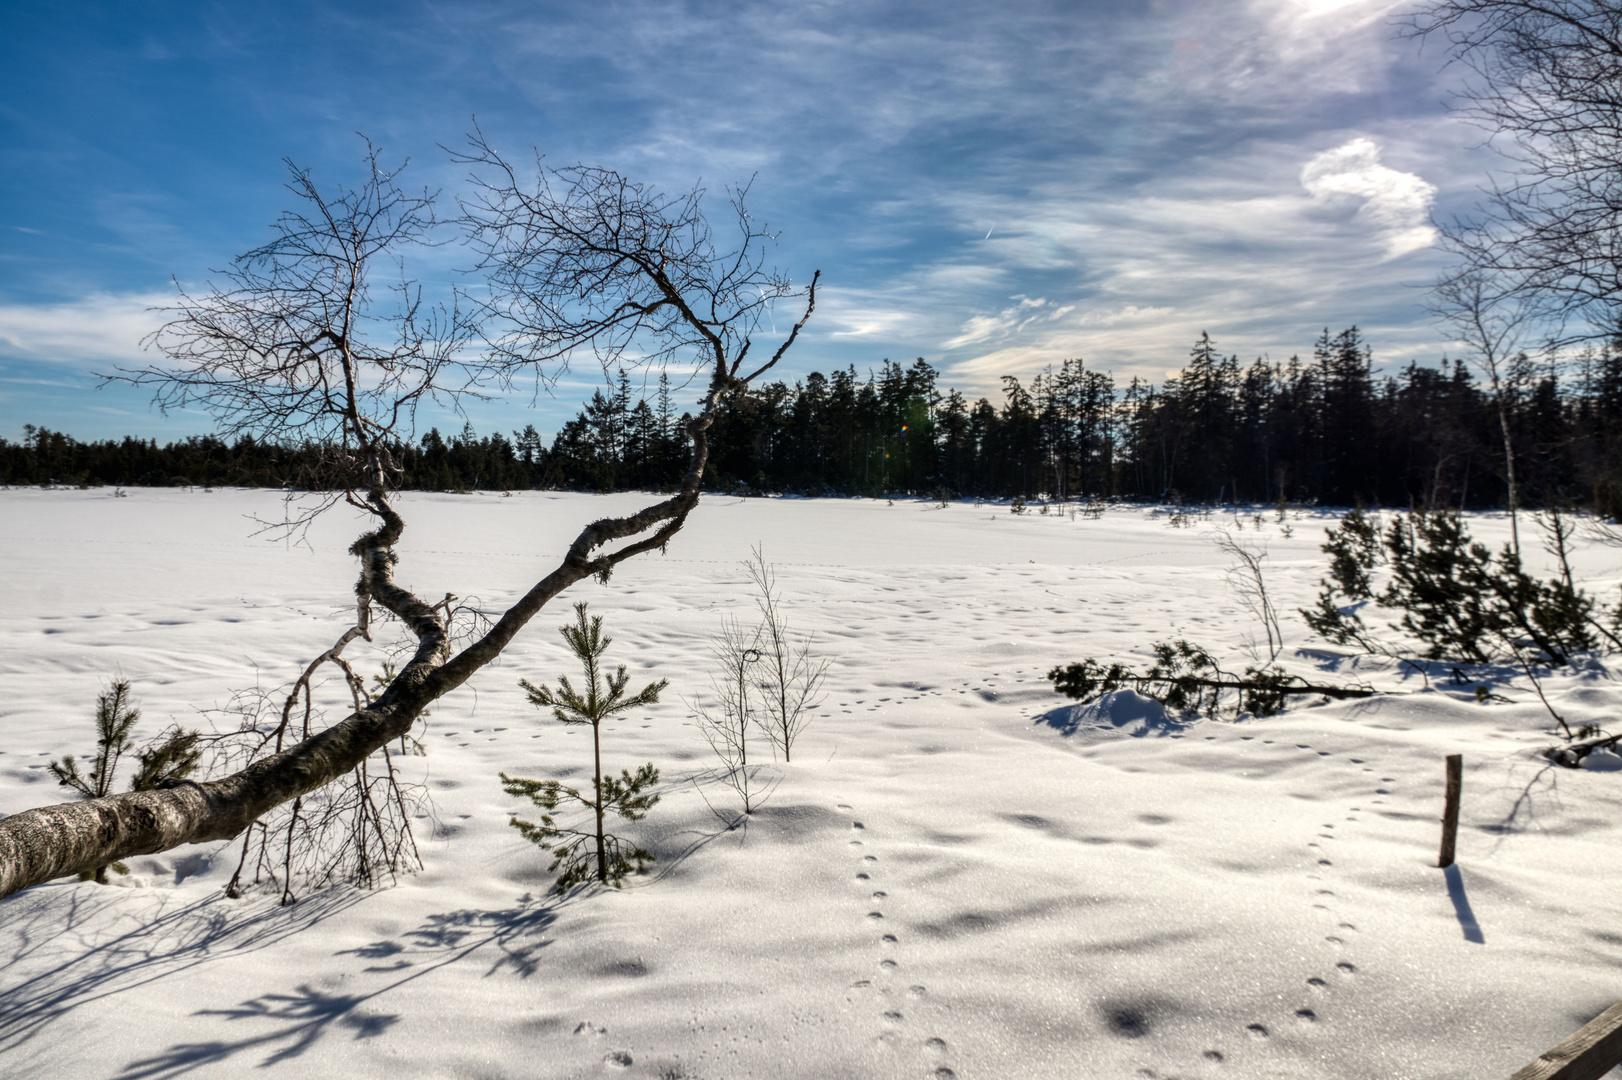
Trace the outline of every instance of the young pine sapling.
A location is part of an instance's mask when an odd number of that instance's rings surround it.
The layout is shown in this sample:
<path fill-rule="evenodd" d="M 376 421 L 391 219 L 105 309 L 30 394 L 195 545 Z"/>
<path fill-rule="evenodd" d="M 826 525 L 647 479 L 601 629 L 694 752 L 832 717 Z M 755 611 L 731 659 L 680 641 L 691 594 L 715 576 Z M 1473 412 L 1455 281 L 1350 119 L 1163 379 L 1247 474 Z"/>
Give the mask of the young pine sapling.
<path fill-rule="evenodd" d="M 623 769 L 619 778 L 604 775 L 601 750 L 601 724 L 608 717 L 657 702 L 669 680 L 660 680 L 629 696 L 625 693 L 629 677 L 623 664 L 604 680 L 601 659 L 612 640 L 602 634 L 602 616 L 587 616 L 587 603 L 575 603 L 576 623 L 559 629 L 571 652 L 581 661 L 585 677 L 584 693 L 576 690 L 565 675 L 556 689 L 519 680 L 533 705 L 551 709 L 555 719 L 566 724 L 591 726 L 593 750 L 593 785 L 589 795 L 554 780 L 534 780 L 500 774 L 505 791 L 511 796 L 528 798 L 545 812 L 538 824 L 513 816 L 509 822 L 529 841 L 550 849 L 554 859 L 548 871 L 562 868 L 553 890 L 561 895 L 577 884 L 594 880 L 620 889 L 627 874 L 642 872 L 654 855 L 605 830 L 605 821 L 610 812 L 630 821 L 640 820 L 661 798 L 649 790 L 659 782 L 659 770 L 649 762 L 633 773 Z M 589 829 L 560 826 L 551 813 L 566 802 L 593 812 Z"/>
<path fill-rule="evenodd" d="M 1322 550 L 1330 556 L 1329 578 L 1320 580 L 1321 589 L 1316 608 L 1299 612 L 1312 630 L 1337 644 L 1355 643 L 1371 652 L 1377 651 L 1356 608 L 1374 599 L 1370 574 L 1382 554 L 1378 522 L 1364 515 L 1359 508 L 1345 515 L 1338 527 L 1330 526 Z"/>
<path fill-rule="evenodd" d="M 1472 540 L 1459 514 L 1418 512 L 1391 519 L 1382 537 L 1376 525 L 1354 510 L 1337 529 L 1331 527 L 1323 550 L 1331 556 L 1330 579 L 1324 581 L 1317 608 L 1301 612 L 1313 630 L 1340 644 L 1354 642 L 1372 652 L 1391 652 L 1373 641 L 1353 606 L 1365 601 L 1402 615 L 1398 627 L 1424 643 L 1426 659 L 1485 664 L 1509 658 L 1525 668 L 1534 663 L 1566 667 L 1575 655 L 1593 650 L 1599 636 L 1612 637 L 1595 614 L 1595 602 L 1571 577 L 1565 553 L 1569 530 L 1555 527 L 1549 538 L 1562 569 L 1561 575 L 1541 582 L 1525 572 L 1520 555 L 1508 544 L 1496 557 L 1486 546 Z M 1374 593 L 1369 572 L 1382 559 L 1389 566 L 1390 580 L 1382 592 Z"/>
<path fill-rule="evenodd" d="M 112 792 L 120 759 L 133 749 L 132 731 L 141 714 L 133 706 L 129 681 L 119 680 L 97 697 L 97 746 L 88 773 L 83 773 L 73 754 L 48 763 L 60 786 L 70 787 L 83 799 L 101 798 Z M 138 764 L 129 791 L 147 791 L 165 787 L 190 775 L 197 767 L 201 754 L 196 745 L 200 734 L 173 727 L 135 752 Z M 80 875 L 80 879 L 106 884 L 108 866 L 120 874 L 130 873 L 126 865 L 117 861 Z"/>

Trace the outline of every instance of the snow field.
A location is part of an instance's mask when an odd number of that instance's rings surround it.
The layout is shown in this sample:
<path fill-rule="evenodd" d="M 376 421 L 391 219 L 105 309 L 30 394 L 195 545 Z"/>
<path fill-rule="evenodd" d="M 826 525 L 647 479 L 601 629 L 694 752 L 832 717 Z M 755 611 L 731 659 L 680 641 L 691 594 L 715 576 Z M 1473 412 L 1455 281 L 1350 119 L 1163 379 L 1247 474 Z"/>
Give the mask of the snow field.
<path fill-rule="evenodd" d="M 1183 635 L 1241 666 L 1241 639 L 1258 634 L 1228 590 L 1211 532 L 1227 515 L 1178 530 L 1140 510 L 1112 509 L 1101 520 L 1011 513 L 997 504 L 706 498 L 669 550 L 622 565 L 610 583 L 576 586 L 615 639 L 608 659 L 673 684 L 660 706 L 610 723 L 603 746 L 610 768 L 659 765 L 666 798 L 634 832 L 660 861 L 626 890 L 548 897 L 547 856 L 505 825 L 531 808 L 502 794 L 496 772 L 577 780 L 589 774 L 588 734 L 549 721 L 525 702 L 517 678 L 552 681 L 573 667 L 556 634 L 568 604 L 544 611 L 499 663 L 432 709 L 422 770 L 436 813 L 418 824 L 426 871 L 369 894 L 335 889 L 278 909 L 273 893 L 223 900 L 237 844 L 139 858 L 121 888 L 57 882 L 0 902 L 0 1073 L 41 1077 L 210 1077 L 262 1066 L 283 1077 L 1476 1077 L 1510 1073 L 1622 995 L 1618 876 L 1622 774 L 1546 767 L 1547 717 L 1521 680 L 1501 705 L 1321 648 L 1292 613 L 1314 596 L 1324 516 L 1237 533 L 1269 544 L 1268 583 L 1285 616 L 1291 668 L 1413 692 L 1235 722 L 1175 723 L 1131 695 L 1073 708 L 1050 691 L 1047 668 L 1085 656 L 1142 658 L 1151 642 Z M 298 546 L 251 538 L 251 520 L 280 514 L 275 493 L 227 491 L 44 492 L 0 491 L 0 812 L 59 800 L 47 761 L 91 750 L 94 695 L 115 674 L 133 681 L 146 735 L 225 702 L 234 688 L 281 686 L 349 624 L 355 517 L 335 510 Z M 753 612 L 740 561 L 757 542 L 775 567 L 788 617 L 833 660 L 825 701 L 764 809 L 743 828 L 724 827 L 730 799 L 682 700 L 706 689 L 708 639 L 724 614 Z M 400 580 L 432 601 L 448 590 L 497 611 L 534 583 L 584 522 L 638 505 L 637 495 L 404 495 Z M 1548 685 L 1570 719 L 1617 721 L 1614 674 L 1600 663 Z M 1434 869 L 1444 754 L 1466 755 L 1458 873 Z M 1614 597 L 1616 553 L 1585 547 L 1576 569 Z M 363 672 L 380 669 L 386 648 L 349 650 Z M 1507 523 L 1478 516 L 1472 531 L 1497 544 Z"/>

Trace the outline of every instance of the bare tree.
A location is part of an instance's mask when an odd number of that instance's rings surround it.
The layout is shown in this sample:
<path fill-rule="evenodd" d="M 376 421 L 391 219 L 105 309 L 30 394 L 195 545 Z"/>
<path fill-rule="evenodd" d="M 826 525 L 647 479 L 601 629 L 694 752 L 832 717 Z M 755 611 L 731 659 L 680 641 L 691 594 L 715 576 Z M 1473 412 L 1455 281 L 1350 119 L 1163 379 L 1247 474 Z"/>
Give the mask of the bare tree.
<path fill-rule="evenodd" d="M 1462 114 L 1488 131 L 1490 143 L 1510 161 L 1510 171 L 1489 181 L 1474 217 L 1444 225 L 1444 241 L 1468 272 L 1485 276 L 1495 294 L 1527 303 L 1564 342 L 1602 337 L 1614 331 L 1622 300 L 1622 97 L 1622 9 L 1612 0 L 1429 0 L 1406 20 L 1411 33 L 1444 41 L 1454 61 L 1469 74 L 1460 98 Z"/>
<path fill-rule="evenodd" d="M 762 711 L 759 722 L 785 762 L 790 762 L 793 743 L 809 721 L 811 711 L 820 704 L 819 694 L 830 662 L 813 654 L 814 640 L 810 634 L 796 638 L 787 623 L 776 586 L 774 571 L 764 558 L 762 548 L 756 547 L 744 565 L 756 590 L 756 603 L 761 614 L 760 635 L 762 656 L 757 682 L 761 697 Z"/>
<path fill-rule="evenodd" d="M 1224 529 L 1218 529 L 1214 535 L 1216 546 L 1233 560 L 1227 572 L 1228 583 L 1240 600 L 1242 606 L 1262 624 L 1267 641 L 1268 655 L 1266 664 L 1275 663 L 1283 647 L 1283 638 L 1277 613 L 1266 587 L 1262 567 L 1267 555 L 1265 543 L 1259 543 L 1254 547 L 1246 544 Z M 1248 644 L 1254 646 L 1253 638 Z"/>
<path fill-rule="evenodd" d="M 755 667 L 762 662 L 762 627 L 749 628 L 734 617 L 724 617 L 720 630 L 711 640 L 711 654 L 716 665 L 711 674 L 712 698 L 699 698 L 689 702 L 705 738 L 721 763 L 721 780 L 741 798 L 744 815 L 751 814 L 762 797 L 757 782 L 760 764 L 751 765 L 749 759 L 750 732 L 757 722 L 755 707 Z"/>
<path fill-rule="evenodd" d="M 473 169 L 474 197 L 463 204 L 462 223 L 474 241 L 492 292 L 473 319 L 459 299 L 425 308 L 419 286 L 403 280 L 390 303 L 372 291 L 372 270 L 435 237 L 434 195 L 406 196 L 371 151 L 362 185 L 329 198 L 299 169 L 291 186 L 302 207 L 278 220 L 271 243 L 234 263 L 224 286 L 182 296 L 172 319 L 154 338 L 171 363 L 126 376 L 157 391 L 159 404 L 206 407 L 224 432 L 325 440 L 333 449 L 332 496 L 370 515 L 374 526 L 350 546 L 359 563 L 356 621 L 316 663 L 332 661 L 357 639 L 370 640 L 375 607 L 398 621 L 416 641 L 409 658 L 377 697 L 357 703 L 348 717 L 222 778 L 24 811 L 0 820 L 0 895 L 133 856 L 238 836 L 271 810 L 352 771 L 382 746 L 409 734 L 424 710 L 491 662 L 547 603 L 582 578 L 606 579 L 623 560 L 666 546 L 698 503 L 711 425 L 729 397 L 781 360 L 813 313 L 817 275 L 802 289 L 764 264 L 769 234 L 744 211 L 742 191 L 731 193 L 735 233 L 717 243 L 702 211 L 702 190 L 671 198 L 601 168 L 550 169 L 538 159 L 530 182 L 476 134 L 462 160 Z M 678 492 L 627 516 L 604 518 L 584 527 L 553 569 L 464 646 L 452 642 L 446 612 L 396 583 L 394 575 L 404 520 L 390 501 L 393 442 L 408 432 L 414 408 L 427 399 L 445 402 L 530 371 L 540 380 L 583 351 L 606 363 L 692 357 L 709 376 L 702 405 L 686 424 L 692 450 Z M 792 299 L 804 309 L 770 355 L 745 367 L 754 333 L 775 301 Z"/>
<path fill-rule="evenodd" d="M 1468 264 L 1439 280 L 1432 292 L 1431 312 L 1445 321 L 1468 349 L 1471 362 L 1489 380 L 1497 413 L 1504 454 L 1513 548 L 1519 555 L 1518 509 L 1520 501 L 1515 469 L 1515 458 L 1505 386 L 1510 374 L 1510 365 L 1524 357 L 1521 347 L 1530 328 L 1537 322 L 1537 312 L 1530 298 L 1518 292 L 1500 293 L 1505 278 Z"/>

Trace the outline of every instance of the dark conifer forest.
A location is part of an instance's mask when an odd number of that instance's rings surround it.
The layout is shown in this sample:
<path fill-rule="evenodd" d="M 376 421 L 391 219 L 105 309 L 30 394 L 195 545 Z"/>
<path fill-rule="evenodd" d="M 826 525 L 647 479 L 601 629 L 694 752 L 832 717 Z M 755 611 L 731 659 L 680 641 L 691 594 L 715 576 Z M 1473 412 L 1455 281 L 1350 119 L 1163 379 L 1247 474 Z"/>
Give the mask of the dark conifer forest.
<path fill-rule="evenodd" d="M 706 483 L 709 489 L 742 493 L 1217 502 L 1488 508 L 1507 502 L 1504 442 L 1492 393 L 1463 363 L 1409 364 L 1392 374 L 1375 375 L 1369 344 L 1355 327 L 1319 337 L 1309 358 L 1243 364 L 1202 334 L 1177 376 L 1157 386 L 1134 379 L 1124 384 L 1076 359 L 1042 372 L 1028 384 L 1005 376 L 1000 402 L 941 387 L 937 371 L 921 358 L 906 366 L 886 360 L 864 374 L 853 368 L 750 388 L 717 421 Z M 683 465 L 683 394 L 663 377 L 652 396 L 638 395 L 624 372 L 607 391 L 598 391 L 548 445 L 532 425 L 510 435 L 429 431 L 415 444 L 396 447 L 399 487 L 458 491 L 551 488 L 600 491 L 672 488 Z M 1622 342 L 1622 337 L 1556 365 L 1520 357 L 1504 388 L 1522 504 L 1577 504 L 1609 517 L 1622 514 Z M 136 438 L 83 443 L 63 433 L 29 427 L 20 443 L 0 439 L 0 482 L 11 484 L 321 487 L 323 448 L 197 436 L 163 446 Z"/>

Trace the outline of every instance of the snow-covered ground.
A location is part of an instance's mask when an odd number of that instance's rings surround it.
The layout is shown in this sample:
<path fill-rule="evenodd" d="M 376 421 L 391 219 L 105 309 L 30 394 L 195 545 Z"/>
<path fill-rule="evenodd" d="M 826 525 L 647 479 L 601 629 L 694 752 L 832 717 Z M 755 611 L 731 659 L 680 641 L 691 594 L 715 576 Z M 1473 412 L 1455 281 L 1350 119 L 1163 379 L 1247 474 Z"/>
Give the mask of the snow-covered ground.
<path fill-rule="evenodd" d="M 274 1075 L 280 1077 L 1131 1077 L 1452 1078 L 1506 1076 L 1622 996 L 1622 772 L 1554 769 L 1535 756 L 1551 725 L 1522 679 L 1485 706 L 1459 688 L 1317 650 L 1294 611 L 1314 596 L 1325 517 L 1308 514 L 1237 534 L 1269 544 L 1269 585 L 1285 611 L 1292 668 L 1399 689 L 1403 695 L 1309 707 L 1264 720 L 1167 724 L 1126 696 L 1103 708 L 1069 708 L 1042 677 L 1050 666 L 1085 656 L 1143 658 L 1151 641 L 1183 635 L 1242 665 L 1241 640 L 1259 634 L 1228 589 L 1211 533 L 1226 515 L 1179 529 L 1141 510 L 1113 509 L 1098 521 L 961 503 L 707 498 L 672 546 L 567 595 L 591 601 L 637 681 L 670 677 L 665 703 L 613 724 L 604 741 L 610 767 L 658 764 L 666 798 L 637 829 L 660 861 L 627 889 L 549 898 L 548 857 L 513 831 L 497 774 L 580 776 L 588 744 L 527 704 L 516 682 L 573 672 L 556 632 L 569 608 L 544 611 L 500 664 L 433 708 L 423 769 L 438 819 L 418 822 L 426 871 L 376 891 L 328 890 L 281 909 L 273 892 L 223 899 L 237 845 L 136 859 L 120 887 L 55 882 L 0 903 L 0 1075 L 50 1078 Z M 133 682 L 148 736 L 172 720 L 194 726 L 238 688 L 281 685 L 349 625 L 356 518 L 344 510 L 320 520 L 305 547 L 253 538 L 251 517 L 279 514 L 277 495 L 258 491 L 9 491 L 0 491 L 0 812 L 61 800 L 46 763 L 91 750 L 95 695 L 115 675 Z M 709 639 L 724 614 L 753 610 L 740 562 L 758 542 L 776 568 L 788 614 L 832 660 L 826 699 L 764 810 L 729 832 L 715 813 L 729 803 L 683 699 L 705 688 Z M 400 579 L 429 598 L 451 591 L 497 609 L 534 583 L 584 521 L 637 504 L 635 495 L 406 495 Z M 1615 666 L 1550 680 L 1552 700 L 1573 719 L 1618 723 Z M 1445 754 L 1466 759 L 1458 871 L 1435 870 Z M 1584 548 L 1578 570 L 1614 602 L 1618 553 Z M 1471 528 L 1498 543 L 1507 522 L 1478 516 Z M 349 654 L 374 671 L 384 656 L 355 645 Z"/>

